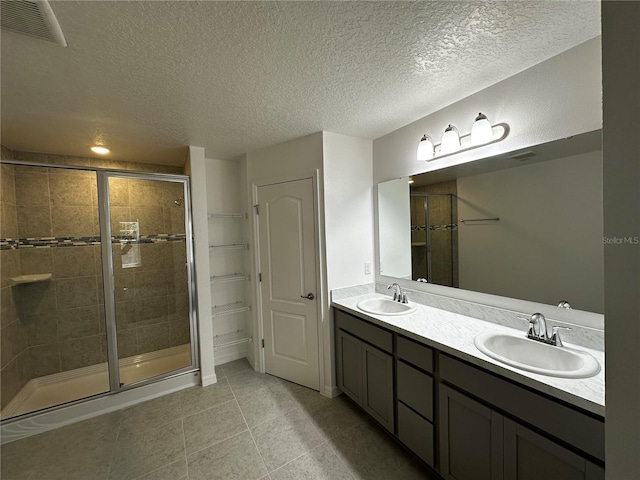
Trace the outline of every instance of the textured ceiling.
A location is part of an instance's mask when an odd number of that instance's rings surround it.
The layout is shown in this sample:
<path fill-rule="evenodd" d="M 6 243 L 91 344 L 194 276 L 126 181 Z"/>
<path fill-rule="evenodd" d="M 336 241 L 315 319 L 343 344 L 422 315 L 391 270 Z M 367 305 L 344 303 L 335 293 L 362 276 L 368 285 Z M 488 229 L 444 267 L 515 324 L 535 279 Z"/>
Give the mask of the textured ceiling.
<path fill-rule="evenodd" d="M 51 1 L 69 46 L 65 48 L 3 30 L 1 58 L 2 143 L 14 149 L 88 156 L 87 147 L 100 140 L 112 149 L 112 158 L 156 163 L 183 164 L 186 145 L 204 146 L 207 157 L 225 159 L 259 148 L 322 130 L 374 139 L 383 135 L 600 34 L 599 1 L 416 2 L 171 2 Z"/>

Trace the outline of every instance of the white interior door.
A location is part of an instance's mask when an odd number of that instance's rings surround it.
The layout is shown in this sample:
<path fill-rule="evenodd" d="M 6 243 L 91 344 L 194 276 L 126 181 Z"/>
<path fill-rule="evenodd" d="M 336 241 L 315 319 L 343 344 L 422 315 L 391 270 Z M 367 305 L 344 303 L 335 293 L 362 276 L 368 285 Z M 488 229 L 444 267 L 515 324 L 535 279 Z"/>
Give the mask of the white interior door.
<path fill-rule="evenodd" d="M 299 180 L 258 187 L 258 209 L 260 266 L 261 272 L 262 321 L 264 340 L 264 356 L 266 372 L 319 391 L 318 326 L 316 254 L 316 238 L 313 179 Z"/>

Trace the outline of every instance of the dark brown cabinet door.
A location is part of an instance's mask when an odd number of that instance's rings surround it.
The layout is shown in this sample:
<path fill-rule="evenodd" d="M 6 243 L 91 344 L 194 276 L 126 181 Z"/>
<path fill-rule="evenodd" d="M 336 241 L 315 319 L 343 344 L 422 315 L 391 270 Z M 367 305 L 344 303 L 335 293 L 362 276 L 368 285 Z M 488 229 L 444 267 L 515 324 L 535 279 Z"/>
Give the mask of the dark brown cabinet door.
<path fill-rule="evenodd" d="M 363 400 L 361 404 L 363 408 L 388 430 L 393 433 L 394 429 L 393 390 L 393 357 L 365 343 L 362 344 L 363 386 Z"/>
<path fill-rule="evenodd" d="M 577 454 L 509 419 L 504 419 L 504 464 L 505 480 L 604 480 L 604 469 L 594 464 Z"/>
<path fill-rule="evenodd" d="M 362 355 L 362 342 L 342 330 L 338 330 L 336 343 L 338 387 L 348 396 L 358 404 L 362 404 L 363 392 Z"/>
<path fill-rule="evenodd" d="M 447 480 L 503 480 L 503 417 L 489 408 L 450 388 L 441 384 L 439 398 L 440 440 L 440 461 L 441 475 Z"/>

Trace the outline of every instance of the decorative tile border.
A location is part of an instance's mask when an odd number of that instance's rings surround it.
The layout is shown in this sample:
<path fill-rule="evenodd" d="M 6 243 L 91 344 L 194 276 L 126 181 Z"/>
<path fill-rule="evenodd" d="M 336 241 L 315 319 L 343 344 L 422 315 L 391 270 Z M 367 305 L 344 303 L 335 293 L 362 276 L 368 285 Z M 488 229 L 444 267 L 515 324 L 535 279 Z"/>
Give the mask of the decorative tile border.
<path fill-rule="evenodd" d="M 62 247 L 85 246 L 100 245 L 101 241 L 99 236 L 89 236 L 87 237 L 56 237 L 22 238 L 15 239 L 5 238 L 0 238 L 0 250 L 7 250 L 25 248 L 57 248 Z M 111 243 L 120 243 L 123 241 L 133 244 L 145 244 L 167 242 L 183 241 L 187 238 L 185 234 L 150 234 L 148 235 L 142 235 L 137 239 L 131 239 L 126 236 L 112 236 Z"/>

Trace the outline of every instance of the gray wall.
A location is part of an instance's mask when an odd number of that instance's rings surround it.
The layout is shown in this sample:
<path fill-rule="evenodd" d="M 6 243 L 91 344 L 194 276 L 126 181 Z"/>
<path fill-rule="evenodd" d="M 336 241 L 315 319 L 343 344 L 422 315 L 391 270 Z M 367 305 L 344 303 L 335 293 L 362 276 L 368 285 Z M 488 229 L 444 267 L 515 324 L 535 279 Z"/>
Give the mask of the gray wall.
<path fill-rule="evenodd" d="M 614 2 L 604 1 L 602 5 L 603 79 L 603 101 L 604 119 L 603 128 L 605 237 L 640 237 L 640 116 L 640 28 L 640 2 Z M 631 243 L 605 245 L 606 385 L 606 479 L 611 480 L 637 479 L 640 471 L 640 324 L 640 245 Z"/>
<path fill-rule="evenodd" d="M 462 219 L 500 217 L 500 222 L 484 222 L 480 224 L 460 224 L 458 233 L 460 264 L 460 288 L 548 304 L 556 304 L 561 300 L 568 300 L 574 309 L 603 313 L 604 271 L 602 184 L 602 152 L 597 151 L 458 179 L 458 215 Z"/>

